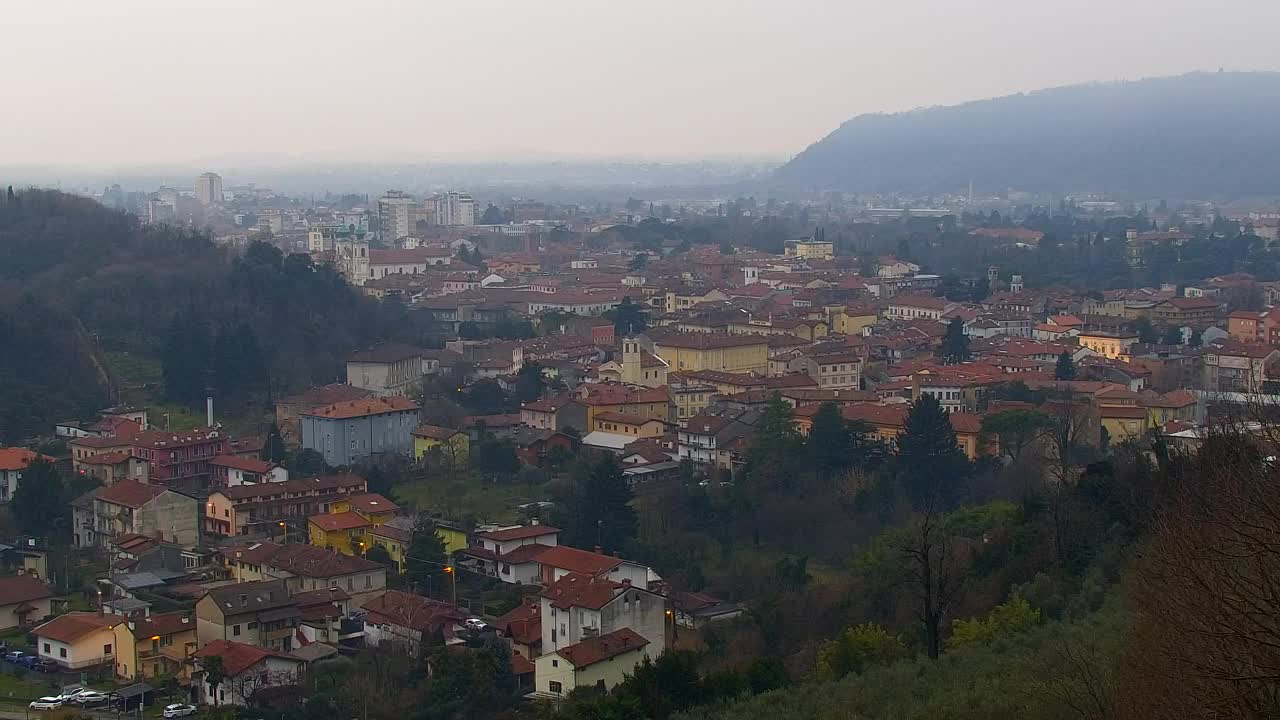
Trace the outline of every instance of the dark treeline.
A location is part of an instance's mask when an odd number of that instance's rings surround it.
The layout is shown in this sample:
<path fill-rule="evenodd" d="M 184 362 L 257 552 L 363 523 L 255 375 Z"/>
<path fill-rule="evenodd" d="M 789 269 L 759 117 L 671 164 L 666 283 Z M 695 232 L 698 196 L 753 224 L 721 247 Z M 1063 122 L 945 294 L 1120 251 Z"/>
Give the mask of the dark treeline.
<path fill-rule="evenodd" d="M 271 246 L 255 242 L 242 257 L 215 246 L 206 235 L 181 228 L 145 225 L 126 213 L 107 209 L 90 200 L 52 191 L 28 190 L 0 196 L 0 323 L 16 351 L 0 356 L 0 439 L 13 442 L 25 435 L 51 431 L 51 422 L 90 413 L 112 399 L 104 353 L 125 352 L 153 360 L 168 359 L 173 371 L 168 394 L 177 402 L 198 403 L 208 389 L 227 396 L 223 405 L 230 412 L 273 391 L 278 393 L 342 377 L 344 354 L 382 340 L 422 341 L 421 333 L 402 304 L 365 298 L 329 267 L 314 265 L 304 256 L 286 256 Z"/>

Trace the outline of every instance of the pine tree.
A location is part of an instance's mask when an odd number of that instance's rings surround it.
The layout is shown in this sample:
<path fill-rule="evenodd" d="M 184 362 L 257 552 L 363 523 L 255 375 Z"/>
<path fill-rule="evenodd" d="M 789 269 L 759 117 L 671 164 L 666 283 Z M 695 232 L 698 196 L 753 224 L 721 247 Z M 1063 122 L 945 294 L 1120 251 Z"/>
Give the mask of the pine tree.
<path fill-rule="evenodd" d="M 1076 371 L 1074 360 L 1070 354 L 1064 349 L 1058 357 L 1055 369 L 1055 379 L 1061 381 L 1070 381 L 1075 379 Z"/>
<path fill-rule="evenodd" d="M 53 520 L 65 514 L 66 508 L 63 478 L 53 464 L 41 458 L 36 458 L 27 465 L 23 471 L 11 503 L 12 514 L 25 534 L 44 537 L 54 525 Z"/>
<path fill-rule="evenodd" d="M 746 473 L 750 483 L 760 489 L 780 485 L 789 486 L 794 479 L 794 463 L 799 459 L 802 448 L 800 436 L 796 429 L 790 407 L 776 394 L 766 405 L 755 425 L 746 458 Z"/>
<path fill-rule="evenodd" d="M 960 317 L 953 317 L 949 323 L 942 341 L 941 350 L 942 360 L 947 364 L 955 364 L 968 361 L 971 356 L 968 337 L 964 332 L 964 323 Z"/>
<path fill-rule="evenodd" d="M 580 543 L 592 545 L 597 544 L 607 551 L 616 551 L 621 549 L 635 537 L 637 529 L 637 516 L 630 504 L 633 496 L 621 467 L 614 456 L 609 455 L 591 467 L 584 479 L 579 498 L 577 538 Z"/>
<path fill-rule="evenodd" d="M 273 422 L 267 437 L 263 450 L 261 459 L 269 462 L 278 463 L 282 463 L 286 458 L 287 452 L 278 423 Z"/>
<path fill-rule="evenodd" d="M 838 406 L 833 403 L 822 403 L 814 417 L 806 445 L 812 463 L 820 478 L 828 478 L 838 473 L 849 469 L 855 461 L 853 438 Z"/>
<path fill-rule="evenodd" d="M 435 524 L 424 517 L 420 517 L 413 530 L 405 559 L 405 578 L 412 584 L 419 585 L 425 589 L 431 577 L 442 573 L 448 559 L 445 544 L 436 531 Z"/>
<path fill-rule="evenodd" d="M 904 431 L 897 439 L 897 457 L 900 473 L 909 497 L 916 508 L 935 507 L 935 503 L 943 507 L 952 507 L 961 496 L 972 469 L 971 464 L 958 444 L 955 432 L 948 416 L 937 399 L 929 395 L 922 395 L 914 404 L 907 417 Z"/>

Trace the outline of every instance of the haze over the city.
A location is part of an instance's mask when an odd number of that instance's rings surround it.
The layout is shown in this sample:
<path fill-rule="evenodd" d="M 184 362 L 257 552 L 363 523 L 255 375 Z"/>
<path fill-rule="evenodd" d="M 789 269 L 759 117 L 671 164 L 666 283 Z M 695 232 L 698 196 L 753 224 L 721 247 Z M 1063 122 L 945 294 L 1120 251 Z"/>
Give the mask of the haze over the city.
<path fill-rule="evenodd" d="M 0 27 L 0 62 L 5 68 L 5 130 L 0 135 L 0 165 L 130 167 L 264 157 L 276 160 L 512 160 L 595 157 L 673 159 L 726 156 L 785 160 L 856 114 L 950 103 L 1072 83 L 1219 69 L 1280 69 L 1273 28 L 1280 19 L 1280 3 L 1226 0 L 1211 7 L 1185 0 L 1084 0 L 1065 6 L 1004 0 L 912 3 L 726 0 L 653 0 L 643 3 L 498 0 L 478 3 L 412 2 L 336 3 L 329 0 L 177 4 L 148 0 L 91 4 L 75 0 L 9 4 Z"/>

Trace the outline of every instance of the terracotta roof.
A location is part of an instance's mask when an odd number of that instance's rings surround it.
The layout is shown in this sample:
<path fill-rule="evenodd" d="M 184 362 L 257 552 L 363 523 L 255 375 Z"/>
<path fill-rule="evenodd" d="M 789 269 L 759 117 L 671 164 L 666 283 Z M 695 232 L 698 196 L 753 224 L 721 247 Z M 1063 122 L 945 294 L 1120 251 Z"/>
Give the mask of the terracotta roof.
<path fill-rule="evenodd" d="M 415 357 L 421 357 L 423 351 L 416 347 L 400 343 L 387 343 L 374 346 L 366 350 L 355 352 L 347 357 L 347 362 L 376 363 L 392 363 Z"/>
<path fill-rule="evenodd" d="M 135 638 L 142 639 L 158 635 L 160 636 L 171 635 L 186 631 L 195 632 L 196 624 L 195 618 L 183 611 L 154 614 L 135 620 L 133 632 Z"/>
<path fill-rule="evenodd" d="M 1135 419 L 1141 419 L 1147 416 L 1147 411 L 1145 407 L 1131 406 L 1103 406 L 1099 408 L 1099 413 L 1102 418 Z"/>
<path fill-rule="evenodd" d="M 270 472 L 276 465 L 270 462 L 231 455 L 219 455 L 209 461 L 211 465 L 226 467 L 256 474 L 265 474 Z"/>
<path fill-rule="evenodd" d="M 616 597 L 623 584 L 610 580 L 576 572 L 570 572 L 541 590 L 540 597 L 549 599 L 552 607 L 563 610 L 576 606 L 597 610 L 602 608 Z"/>
<path fill-rule="evenodd" d="M 323 406 L 342 402 L 370 398 L 375 394 L 371 391 L 346 384 L 336 383 L 309 389 L 299 394 L 288 397 L 280 401 L 279 404 L 293 404 L 311 406 Z"/>
<path fill-rule="evenodd" d="M 528 596 L 525 601 L 512 610 L 495 620 L 494 625 L 508 637 L 517 643 L 528 645 L 540 642 L 541 638 L 540 604 L 535 597 Z"/>
<path fill-rule="evenodd" d="M 38 457 L 43 457 L 46 461 L 53 462 L 54 459 L 23 448 L 10 447 L 8 448 L 0 448 L 0 471 L 9 471 L 22 470 L 31 462 Z"/>
<path fill-rule="evenodd" d="M 602 420 L 629 425 L 642 425 L 652 422 L 657 422 L 661 423 L 661 421 L 655 418 L 646 418 L 638 415 L 614 411 L 597 412 L 594 416 L 596 420 Z"/>
<path fill-rule="evenodd" d="M 207 590 L 205 595 L 211 598 L 226 615 L 233 615 L 286 607 L 294 605 L 285 580 L 268 580 L 266 581 L 244 582 L 220 586 Z"/>
<path fill-rule="evenodd" d="M 216 428 L 206 427 L 177 432 L 150 430 L 140 432 L 133 436 L 130 445 L 155 449 L 168 449 L 217 441 L 225 439 L 221 431 Z"/>
<path fill-rule="evenodd" d="M 1180 310 L 1195 310 L 1216 309 L 1220 303 L 1212 298 L 1205 297 L 1199 298 L 1170 298 L 1164 302 L 1176 307 Z"/>
<path fill-rule="evenodd" d="M 605 660 L 630 652 L 639 650 L 649 644 L 648 640 L 629 628 L 622 628 L 613 632 L 584 640 L 578 643 L 556 651 L 556 653 L 573 665 L 575 669 L 580 669 Z"/>
<path fill-rule="evenodd" d="M 384 568 L 380 564 L 364 558 L 347 555 L 311 545 L 297 544 L 289 544 L 282 547 L 267 563 L 271 567 L 288 572 L 297 576 L 313 578 L 329 578 L 363 572 L 368 572 Z"/>
<path fill-rule="evenodd" d="M 942 311 L 951 303 L 944 298 L 940 298 L 931 296 L 909 295 L 899 295 L 889 300 L 889 306 L 895 306 L 919 308 Z"/>
<path fill-rule="evenodd" d="M 654 338 L 655 346 L 662 346 L 678 348 L 703 350 L 760 345 L 767 345 L 767 337 L 762 335 L 744 335 L 694 332 L 692 333 L 677 333 L 663 334 Z"/>
<path fill-rule="evenodd" d="M 192 658 L 204 658 L 214 656 L 221 657 L 225 673 L 229 676 L 236 676 L 250 669 L 269 657 L 286 659 L 301 663 L 302 661 L 289 655 L 246 644 L 219 639 L 209 643 L 192 654 Z"/>
<path fill-rule="evenodd" d="M 395 512 L 401 509 L 398 505 L 378 493 L 366 493 L 362 494 L 349 496 L 346 500 L 353 510 L 369 513 Z"/>
<path fill-rule="evenodd" d="M 417 437 L 421 437 L 444 441 L 448 440 L 459 434 L 465 434 L 459 430 L 435 425 L 423 424 L 414 429 L 411 434 Z"/>
<path fill-rule="evenodd" d="M 308 520 L 325 532 L 331 532 L 366 527 L 371 524 L 368 520 L 354 512 L 336 513 L 313 515 Z"/>
<path fill-rule="evenodd" d="M 41 581 L 30 575 L 19 575 L 0 577 L 0 606 L 5 606 L 47 598 L 52 596 L 50 589 Z"/>
<path fill-rule="evenodd" d="M 391 590 L 364 603 L 363 607 L 368 613 L 367 621 L 377 624 L 394 624 L 425 632 L 429 632 L 448 622 L 460 622 L 468 616 L 459 609 L 446 603 L 395 590 Z"/>
<path fill-rule="evenodd" d="M 906 404 L 885 405 L 856 403 L 843 406 L 840 413 L 847 420 L 856 420 L 866 422 L 872 425 L 903 426 L 909 409 Z"/>
<path fill-rule="evenodd" d="M 540 564 L 589 575 L 598 575 L 611 569 L 621 564 L 622 560 L 618 558 L 566 546 L 542 546 L 525 546 L 538 548 L 537 552 L 533 559 Z"/>
<path fill-rule="evenodd" d="M 81 458 L 77 462 L 81 464 L 96 465 L 114 465 L 128 460 L 132 455 L 126 451 L 109 451 Z"/>
<path fill-rule="evenodd" d="M 377 398 L 341 402 L 317 408 L 303 415 L 332 419 L 343 419 L 368 416 L 396 412 L 415 411 L 419 408 L 418 404 L 407 398 L 396 396 Z"/>
<path fill-rule="evenodd" d="M 88 612 L 78 611 L 65 613 L 41 625 L 33 630 L 33 634 L 41 638 L 46 638 L 59 642 L 71 644 L 75 642 L 80 638 L 97 631 L 111 628 L 127 619 L 116 615 L 101 615 L 95 612 Z"/>
<path fill-rule="evenodd" d="M 166 491 L 166 487 L 144 483 L 134 480 L 121 480 L 111 485 L 99 489 L 94 497 L 99 500 L 135 509 L 140 508 Z"/>

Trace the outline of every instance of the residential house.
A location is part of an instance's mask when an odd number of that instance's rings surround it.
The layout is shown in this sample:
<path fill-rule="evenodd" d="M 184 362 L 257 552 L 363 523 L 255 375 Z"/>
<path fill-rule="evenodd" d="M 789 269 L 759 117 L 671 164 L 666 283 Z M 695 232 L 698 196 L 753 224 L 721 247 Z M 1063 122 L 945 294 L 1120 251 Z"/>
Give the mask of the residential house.
<path fill-rule="evenodd" d="M 76 547 L 106 547 L 113 539 L 122 534 L 135 533 L 185 546 L 199 545 L 201 527 L 199 501 L 195 498 L 171 490 L 163 486 L 144 483 L 133 480 L 123 480 L 112 485 L 96 488 L 73 501 L 73 537 Z"/>
<path fill-rule="evenodd" d="M 212 476 L 211 460 L 215 457 L 226 453 L 228 449 L 228 438 L 219 428 L 204 427 L 178 432 L 146 430 L 133 435 L 129 447 L 129 453 L 149 462 L 150 482 L 169 487 L 180 492 L 195 493 L 210 487 Z"/>
<path fill-rule="evenodd" d="M 129 450 L 119 450 L 86 455 L 72 463 L 78 473 L 84 476 L 93 478 L 103 485 L 110 485 L 120 481 L 130 479 L 146 483 L 150 477 L 150 462 L 136 456 Z"/>
<path fill-rule="evenodd" d="M 415 446 L 412 432 L 418 425 L 418 404 L 404 397 L 391 396 L 368 400 L 344 402 L 317 409 L 302 416 L 302 447 L 318 451 L 330 466 L 350 466 L 358 459 L 381 453 L 410 454 Z"/>
<path fill-rule="evenodd" d="M 352 387 L 367 390 L 378 396 L 409 396 L 422 389 L 422 381 L 426 368 L 423 351 L 418 348 L 403 344 L 387 343 L 350 355 L 346 362 L 347 384 Z M 352 402 L 361 398 L 344 398 L 333 403 Z M 314 407 L 311 411 L 303 410 L 299 414 L 304 416 L 316 412 Z"/>
<path fill-rule="evenodd" d="M 41 621 L 51 614 L 52 593 L 47 585 L 37 577 L 25 573 L 16 575 L 0 577 L 0 630 L 29 627 L 34 623 Z"/>
<path fill-rule="evenodd" d="M 0 448 L 0 503 L 8 502 L 16 492 L 23 472 L 32 461 L 41 458 L 48 462 L 54 462 L 54 459 L 23 448 L 11 447 Z"/>
<path fill-rule="evenodd" d="M 957 303 L 952 302 L 945 299 L 931 296 L 898 295 L 889 301 L 885 314 L 886 318 L 898 320 L 924 319 L 939 320 L 948 312 L 957 307 Z"/>
<path fill-rule="evenodd" d="M 822 389 L 841 388 L 849 388 L 856 389 L 860 387 L 861 375 L 864 359 L 857 352 L 839 352 L 831 353 L 801 355 L 788 363 L 787 370 L 803 372 L 819 384 Z"/>
<path fill-rule="evenodd" d="M 1202 389 L 1212 392 L 1231 392 L 1258 393 L 1263 391 L 1264 383 L 1269 373 L 1280 360 L 1280 351 L 1273 346 L 1255 343 L 1242 343 L 1235 340 L 1205 345 L 1203 357 L 1203 374 L 1201 384 Z"/>
<path fill-rule="evenodd" d="M 622 682 L 628 675 L 633 674 L 636 666 L 649 656 L 647 640 L 628 628 L 622 628 L 611 633 L 588 638 L 578 643 L 543 655 L 535 661 L 536 693 L 549 697 L 563 697 L 579 687 L 607 690 Z"/>
<path fill-rule="evenodd" d="M 628 578 L 618 581 L 582 573 L 570 572 L 546 586 L 539 594 L 542 647 L 544 653 L 551 653 L 589 638 L 607 634 L 623 628 L 629 628 L 649 642 L 651 651 L 659 655 L 666 646 L 668 627 L 668 606 L 665 596 L 635 585 Z"/>
<path fill-rule="evenodd" d="M 1206 297 L 1192 298 L 1176 298 L 1165 299 L 1154 306 L 1152 314 L 1153 322 L 1160 325 L 1181 327 L 1186 326 L 1203 327 L 1213 322 L 1220 307 L 1219 301 L 1215 299 Z"/>
<path fill-rule="evenodd" d="M 671 422 L 673 404 L 670 396 L 665 388 L 650 388 L 640 389 L 613 383 L 584 383 L 575 390 L 575 400 L 586 408 L 585 424 L 580 430 L 586 431 L 595 426 L 595 417 L 598 413 L 613 412 L 635 415 L 642 418 Z"/>
<path fill-rule="evenodd" d="M 362 555 L 371 545 L 366 533 L 374 527 L 385 523 L 394 517 L 399 510 L 399 506 L 379 494 L 371 493 L 337 500 L 332 504 L 328 513 L 311 516 L 308 520 L 309 541 L 312 545 L 331 548 L 346 555 Z"/>
<path fill-rule="evenodd" d="M 305 661 L 285 652 L 239 642 L 219 639 L 206 644 L 191 655 L 200 678 L 201 704 L 217 706 L 246 706 L 256 692 L 270 688 L 295 685 L 300 682 Z M 220 657 L 224 679 L 215 688 L 210 684 L 208 675 L 204 672 L 206 660 L 211 657 Z"/>
<path fill-rule="evenodd" d="M 466 467 L 469 454 L 470 437 L 465 433 L 456 429 L 426 424 L 422 424 L 412 431 L 414 440 L 414 458 L 419 461 L 439 455 L 439 461 L 449 463 L 456 467 Z"/>
<path fill-rule="evenodd" d="M 510 583 L 535 584 L 541 580 L 541 568 L 532 557 L 540 546 L 557 546 L 560 529 L 536 523 L 528 526 L 515 526 L 477 533 L 474 538 L 474 544 L 461 550 L 467 564 L 477 572 L 489 575 Z"/>
<path fill-rule="evenodd" d="M 213 491 L 205 501 L 204 532 L 217 536 L 260 536 L 277 533 L 284 534 L 302 531 L 311 515 L 329 512 L 333 502 L 352 494 L 365 493 L 367 486 L 364 478 L 350 474 L 337 474 L 305 479 L 297 479 L 279 483 L 267 483 L 226 488 Z"/>
<path fill-rule="evenodd" d="M 663 421 L 620 412 L 607 411 L 594 413 L 594 424 L 591 428 L 591 432 L 599 431 L 630 436 L 637 438 L 661 436 L 665 431 L 667 426 Z"/>
<path fill-rule="evenodd" d="M 906 419 L 910 409 L 909 403 L 898 403 L 886 405 L 870 403 L 855 403 L 841 407 L 841 415 L 847 420 L 864 422 L 870 429 L 869 438 L 892 444 L 905 429 Z M 981 435 L 981 420 L 979 416 L 964 412 L 954 412 L 947 414 L 957 435 L 957 443 L 969 459 L 975 460 L 981 455 L 991 454 L 996 449 Z"/>
<path fill-rule="evenodd" d="M 1080 333 L 1077 337 L 1079 344 L 1108 359 L 1115 359 L 1128 353 L 1128 349 L 1139 340 L 1136 333 L 1115 333 L 1100 331 L 1088 331 Z"/>
<path fill-rule="evenodd" d="M 511 642 L 513 654 L 531 661 L 542 654 L 541 623 L 541 607 L 540 598 L 530 595 L 523 598 L 520 605 L 498 618 L 493 624 L 496 629 Z"/>
<path fill-rule="evenodd" d="M 1152 427 L 1162 426 L 1173 420 L 1193 423 L 1197 423 L 1203 420 L 1202 408 L 1194 395 L 1188 390 L 1180 388 L 1163 394 L 1148 391 L 1143 393 L 1137 404 L 1147 408 L 1149 415 L 1148 423 Z"/>
<path fill-rule="evenodd" d="M 520 410 L 520 422 L 533 428 L 556 431 L 561 431 L 567 428 L 574 428 L 580 432 L 587 428 L 587 408 L 568 393 L 561 394 L 522 404 Z"/>
<path fill-rule="evenodd" d="M 740 617 L 746 612 L 741 604 L 723 601 L 712 595 L 700 592 L 682 592 L 671 592 L 670 601 L 673 610 L 674 622 L 676 626 L 698 629 L 712 623 L 725 621 Z"/>
<path fill-rule="evenodd" d="M 32 630 L 35 641 L 36 655 L 42 659 L 52 660 L 67 670 L 83 670 L 104 665 L 113 665 L 116 650 L 114 628 L 127 619 L 122 616 L 95 612 L 73 611 L 56 617 Z"/>
<path fill-rule="evenodd" d="M 447 642 L 459 642 L 456 637 L 468 615 L 455 606 L 418 595 L 395 590 L 391 590 L 362 604 L 366 614 L 364 622 L 366 644 L 372 646 L 389 643 L 402 645 L 411 656 L 417 654 L 425 638 L 429 638 L 432 634 L 441 633 Z"/>
<path fill-rule="evenodd" d="M 195 607 L 198 643 L 202 648 L 217 641 L 232 641 L 285 652 L 293 649 L 301 615 L 284 579 L 237 583 L 212 588 L 197 601 Z"/>
<path fill-rule="evenodd" d="M 680 460 L 688 459 L 696 463 L 711 465 L 724 469 L 732 469 L 735 453 L 734 442 L 749 435 L 753 429 L 751 425 L 738 419 L 745 416 L 727 416 L 699 415 L 689 419 L 684 426 L 677 431 L 677 442 L 678 456 Z"/>
<path fill-rule="evenodd" d="M 196 634 L 197 623 L 188 611 L 177 611 L 135 616 L 114 626 L 115 644 L 115 677 L 131 680 L 172 676 L 182 679 L 189 679 L 191 672 L 190 658 L 198 646 Z"/>
<path fill-rule="evenodd" d="M 283 545 L 265 541 L 242 545 L 230 546 L 221 550 L 225 564 L 231 572 L 233 578 L 240 582 L 256 582 L 270 580 L 283 580 L 291 594 L 333 588 L 344 590 L 357 604 L 384 591 L 386 586 L 386 566 L 360 557 L 342 554 L 310 545 L 295 543 Z"/>
<path fill-rule="evenodd" d="M 275 408 L 276 422 L 286 443 L 297 445 L 301 443 L 301 416 L 323 407 L 339 403 L 369 399 L 375 396 L 376 391 L 341 383 L 335 383 L 309 389 L 301 393 L 287 397 L 277 402 Z"/>
<path fill-rule="evenodd" d="M 230 455 L 220 455 L 210 461 L 212 472 L 212 487 L 232 487 L 249 484 L 284 482 L 288 480 L 288 470 L 278 464 L 261 460 Z"/>

